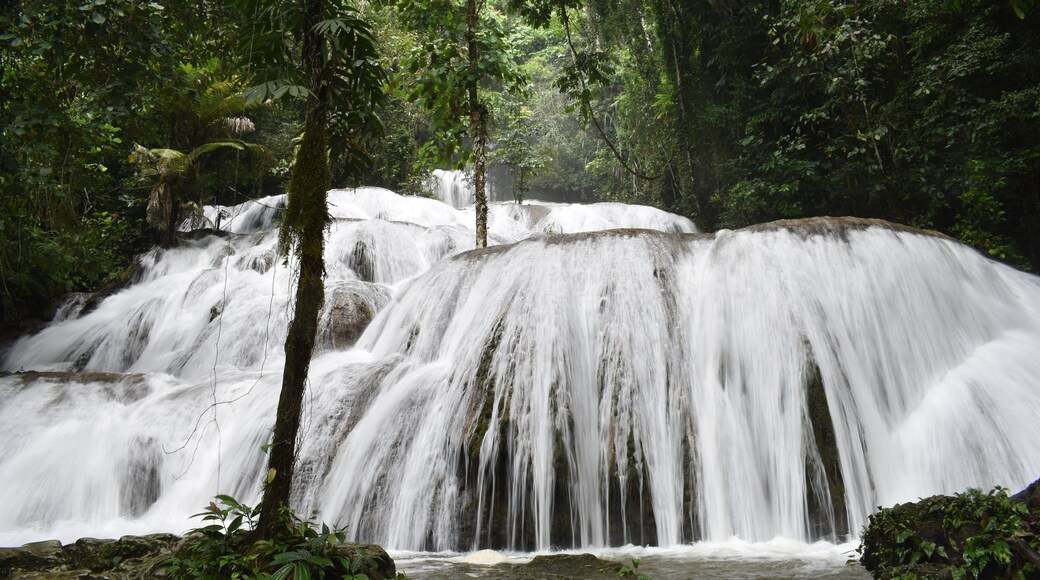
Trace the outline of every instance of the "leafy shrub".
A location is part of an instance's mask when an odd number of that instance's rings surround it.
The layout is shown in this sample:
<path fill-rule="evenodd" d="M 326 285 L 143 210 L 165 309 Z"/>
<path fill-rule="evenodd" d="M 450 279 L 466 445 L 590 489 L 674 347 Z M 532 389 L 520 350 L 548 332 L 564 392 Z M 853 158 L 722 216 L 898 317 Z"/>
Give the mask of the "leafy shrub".
<path fill-rule="evenodd" d="M 359 550 L 354 550 L 351 559 L 340 545 L 346 539 L 343 530 L 322 524 L 318 527 L 313 518 L 304 521 L 286 506 L 280 510 L 272 539 L 255 540 L 250 536 L 259 515 L 259 507 L 251 508 L 226 495 L 218 495 L 203 512 L 194 515 L 208 524 L 191 531 L 185 544 L 166 564 L 168 574 L 174 579 L 233 579 L 266 578 L 277 580 L 292 578 L 296 580 L 331 578 L 349 580 L 368 580 L 369 576 L 362 572 L 377 567 L 379 563 Z"/>
<path fill-rule="evenodd" d="M 900 504 L 872 515 L 862 534 L 862 544 L 859 549 L 863 565 L 878 578 L 910 578 L 950 574 L 954 579 L 987 577 L 1028 578 L 1037 575 L 1035 567 L 1017 554 L 1015 548 L 1036 550 L 1040 545 L 1035 514 L 1031 513 L 1027 505 L 1008 496 L 1007 491 L 999 487 L 987 493 L 974 489 L 952 496 L 934 496 L 915 503 Z"/>

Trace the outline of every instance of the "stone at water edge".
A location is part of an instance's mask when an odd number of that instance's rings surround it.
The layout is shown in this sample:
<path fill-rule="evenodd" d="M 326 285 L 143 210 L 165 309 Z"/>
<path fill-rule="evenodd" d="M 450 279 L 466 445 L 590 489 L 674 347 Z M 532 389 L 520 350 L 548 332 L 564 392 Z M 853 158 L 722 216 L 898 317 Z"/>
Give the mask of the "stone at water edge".
<path fill-rule="evenodd" d="M 511 562 L 509 558 L 503 554 L 497 551 L 489 549 L 485 549 L 470 554 L 463 558 L 462 562 L 468 564 L 492 566 Z"/>
<path fill-rule="evenodd" d="M 530 563 L 515 567 L 513 579 L 522 580 L 529 579 L 550 580 L 601 580 L 616 579 L 623 566 L 616 562 L 601 559 L 591 554 L 554 554 L 535 557 Z"/>
<path fill-rule="evenodd" d="M 363 544 L 347 542 L 336 546 L 336 550 L 339 554 L 348 558 L 352 561 L 361 556 L 362 562 L 357 572 L 365 575 L 371 580 L 391 580 L 397 577 L 396 565 L 394 561 L 381 546 L 373 544 Z"/>
<path fill-rule="evenodd" d="M 1026 504 L 1031 511 L 1040 513 L 1040 478 L 1021 491 L 1012 496 L 1011 499 Z"/>
<path fill-rule="evenodd" d="M 18 548 L 0 548 L 0 579 L 8 578 L 62 580 L 97 580 L 135 578 L 140 579 L 167 578 L 164 562 L 177 554 L 185 539 L 171 534 L 155 534 L 147 536 L 124 536 L 118 540 L 106 539 L 82 538 L 71 544 L 63 545 L 58 539 L 26 544 Z M 338 553 L 352 560 L 361 556 L 363 563 L 358 571 L 373 580 L 388 580 L 396 577 L 396 565 L 384 549 L 377 545 L 346 543 L 336 547 Z"/>
<path fill-rule="evenodd" d="M 62 549 L 62 544 L 56 540 L 48 540 L 26 544 L 19 548 L 0 548 L 0 578 L 9 577 L 12 569 L 31 569 L 39 567 L 59 566 Z"/>
<path fill-rule="evenodd" d="M 61 580 L 66 579 L 97 578 L 162 578 L 166 576 L 163 562 L 173 555 L 182 541 L 180 537 L 169 534 L 156 534 L 147 536 L 124 536 L 118 540 L 83 538 L 70 545 L 63 545 L 57 540 L 30 543 L 18 548 L 0 548 L 0 578 L 44 578 Z"/>

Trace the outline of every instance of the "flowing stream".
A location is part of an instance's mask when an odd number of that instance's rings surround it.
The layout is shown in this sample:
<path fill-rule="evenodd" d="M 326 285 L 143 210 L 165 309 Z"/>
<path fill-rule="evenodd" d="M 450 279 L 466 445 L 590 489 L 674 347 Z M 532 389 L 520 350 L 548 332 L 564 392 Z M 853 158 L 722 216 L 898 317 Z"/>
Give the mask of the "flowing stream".
<path fill-rule="evenodd" d="M 295 504 L 347 529 L 350 537 L 387 546 L 427 573 L 418 551 L 454 554 L 487 547 L 514 551 L 659 545 L 644 556 L 654 562 L 713 545 L 751 562 L 779 542 L 791 577 L 804 576 L 799 553 L 839 575 L 856 535 L 876 506 L 974 487 L 1020 489 L 1040 473 L 1040 279 L 999 264 L 947 238 L 881 222 L 824 218 L 697 235 L 690 221 L 645 206 L 494 203 L 491 209 L 491 249 L 473 251 L 472 210 L 374 188 L 330 191 L 326 302 L 306 400 Z M 274 253 L 283 195 L 239 206 L 206 208 L 207 219 L 223 231 L 141 256 L 133 284 L 104 300 L 72 300 L 44 331 L 13 344 L 2 361 L 6 371 L 37 371 L 0 377 L 0 544 L 160 531 L 182 532 L 198 523 L 187 518 L 220 492 L 256 504 L 279 387 L 294 268 Z"/>

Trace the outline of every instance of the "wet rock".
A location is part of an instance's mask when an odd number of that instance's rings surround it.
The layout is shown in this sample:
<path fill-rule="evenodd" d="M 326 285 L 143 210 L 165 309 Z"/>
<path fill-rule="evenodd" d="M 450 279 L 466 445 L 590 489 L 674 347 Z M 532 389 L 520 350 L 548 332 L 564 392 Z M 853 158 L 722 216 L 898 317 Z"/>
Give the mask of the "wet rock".
<path fill-rule="evenodd" d="M 181 541 L 179 537 L 168 534 L 158 534 L 147 536 L 125 536 L 117 540 L 105 539 L 83 538 L 64 548 L 65 559 L 70 567 L 90 570 L 92 572 L 103 572 L 115 570 L 146 572 L 154 572 L 161 568 L 160 563 L 170 556 Z"/>
<path fill-rule="evenodd" d="M 844 241 L 848 241 L 848 232 L 863 230 L 874 227 L 943 239 L 952 240 L 948 236 L 935 231 L 922 229 L 873 218 L 843 217 L 822 216 L 818 217 L 779 220 L 750 226 L 742 229 L 741 231 L 761 232 L 782 230 L 789 231 L 804 238 L 815 236 L 833 237 Z"/>
<path fill-rule="evenodd" d="M 352 281 L 338 285 L 328 293 L 325 306 L 321 315 L 320 332 L 318 344 L 321 349 L 346 349 L 354 345 L 375 316 L 390 300 L 390 292 L 384 287 L 374 284 L 357 281 Z"/>
<path fill-rule="evenodd" d="M 469 564 L 489 566 L 503 564 L 509 562 L 509 558 L 503 554 L 494 550 L 486 549 L 469 554 L 463 559 L 463 563 Z"/>
<path fill-rule="evenodd" d="M 530 563 L 513 567 L 514 578 L 523 579 L 568 580 L 572 579 L 595 580 L 616 579 L 622 567 L 620 563 L 601 559 L 591 554 L 555 554 L 535 557 Z"/>
<path fill-rule="evenodd" d="M 167 578 L 166 562 L 182 548 L 184 539 L 171 534 L 155 534 L 146 536 L 125 536 L 117 540 L 109 539 L 83 538 L 64 547 L 57 539 L 27 544 L 19 548 L 0 548 L 0 578 L 75 580 L 106 580 Z M 337 548 L 338 553 L 354 561 L 361 560 L 357 574 L 364 574 L 373 580 L 385 580 L 396 578 L 396 565 L 384 549 L 377 545 L 346 543 Z"/>
<path fill-rule="evenodd" d="M 812 439 L 808 441 L 811 450 L 815 450 L 806 463 L 807 500 L 809 521 L 813 537 L 835 539 L 849 535 L 849 528 L 843 475 L 841 471 L 839 450 L 836 436 L 820 371 L 814 360 L 810 359 L 805 379 L 808 419 L 811 429 Z"/>
<path fill-rule="evenodd" d="M 29 570 L 55 567 L 61 565 L 62 545 L 57 539 L 26 544 L 19 548 L 0 548 L 0 577 L 10 577 L 13 570 L 25 569 Z"/>
<path fill-rule="evenodd" d="M 179 537 L 167 533 L 140 537 L 126 536 L 118 540 L 83 538 L 72 544 L 64 546 L 57 540 L 52 540 L 27 544 L 19 548 L 0 548 L 0 578 L 37 578 L 91 580 L 134 578 L 158 578 L 165 577 L 163 562 L 173 554 L 181 542 Z"/>
<path fill-rule="evenodd" d="M 382 547 L 372 544 L 345 543 L 337 547 L 337 552 L 351 560 L 352 563 L 360 560 L 360 566 L 355 574 L 363 574 L 372 580 L 387 580 L 396 578 L 396 566 L 393 560 Z"/>
<path fill-rule="evenodd" d="M 359 239 L 356 244 L 347 261 L 347 265 L 353 270 L 360 280 L 368 282 L 374 282 L 376 265 L 372 253 L 369 248 L 369 244 Z"/>
<path fill-rule="evenodd" d="M 137 278 L 141 270 L 141 263 L 135 260 L 131 265 L 121 272 L 110 278 L 108 282 L 101 288 L 84 299 L 78 308 L 77 317 L 85 315 L 97 308 L 104 299 L 130 286 Z"/>
<path fill-rule="evenodd" d="M 1023 490 L 1011 497 L 1012 500 L 1026 504 L 1031 512 L 1040 512 L 1040 478 L 1028 486 Z"/>

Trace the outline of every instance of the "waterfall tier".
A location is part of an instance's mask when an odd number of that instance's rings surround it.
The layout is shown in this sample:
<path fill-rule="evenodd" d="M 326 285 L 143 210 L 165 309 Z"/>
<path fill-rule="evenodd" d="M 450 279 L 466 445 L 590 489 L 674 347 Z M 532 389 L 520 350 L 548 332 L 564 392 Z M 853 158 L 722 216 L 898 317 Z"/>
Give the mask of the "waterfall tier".
<path fill-rule="evenodd" d="M 468 214 L 432 200 L 403 198 L 385 190 L 331 191 L 327 301 L 319 352 L 312 362 L 294 502 L 348 528 L 349 536 L 399 549 L 544 548 L 648 543 L 668 546 L 698 540 L 836 539 L 857 532 L 875 506 L 973 486 L 1020 488 L 1040 473 L 1040 282 L 945 238 L 873 221 L 818 219 L 695 235 L 689 222 L 659 211 L 618 205 L 496 204 L 492 209 L 492 248 L 474 251 Z M 256 503 L 278 392 L 293 270 L 274 255 L 274 227 L 283 199 L 270 198 L 261 205 L 206 209 L 227 233 L 144 255 L 134 285 L 13 345 L 4 368 L 47 371 L 0 377 L 0 489 L 0 545 L 49 537 L 185 530 L 191 514 L 218 492 Z"/>

